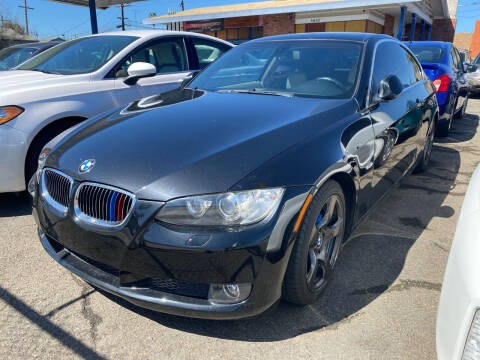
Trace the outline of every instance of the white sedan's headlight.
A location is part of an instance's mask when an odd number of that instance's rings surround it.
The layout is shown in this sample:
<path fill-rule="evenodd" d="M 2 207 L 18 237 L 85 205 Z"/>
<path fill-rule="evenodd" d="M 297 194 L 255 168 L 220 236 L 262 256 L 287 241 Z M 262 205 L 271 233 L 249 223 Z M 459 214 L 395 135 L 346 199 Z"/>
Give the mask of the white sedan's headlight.
<path fill-rule="evenodd" d="M 50 153 L 51 149 L 49 148 L 44 148 L 41 152 L 38 159 L 38 165 L 36 174 L 37 178 L 37 182 L 40 182 L 41 171 L 42 171 L 46 162 L 47 158 Z"/>
<path fill-rule="evenodd" d="M 283 187 L 282 188 L 268 189 L 255 190 L 189 197 L 179 199 L 168 202 L 157 214 L 156 219 L 163 222 L 180 225 L 217 226 L 247 225 L 259 222 L 271 214 L 277 209 L 284 191 Z"/>
<path fill-rule="evenodd" d="M 477 310 L 474 316 L 465 346 L 464 352 L 461 360 L 480 360 L 480 310 Z"/>

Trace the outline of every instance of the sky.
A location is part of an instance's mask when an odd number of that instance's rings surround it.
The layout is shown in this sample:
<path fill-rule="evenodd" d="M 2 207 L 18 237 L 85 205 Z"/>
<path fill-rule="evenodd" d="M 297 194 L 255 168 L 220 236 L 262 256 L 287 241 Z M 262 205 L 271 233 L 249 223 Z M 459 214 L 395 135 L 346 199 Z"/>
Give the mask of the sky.
<path fill-rule="evenodd" d="M 89 12 L 88 8 L 58 3 L 45 0 L 27 0 L 27 5 L 35 9 L 28 12 L 29 29 L 37 32 L 40 38 L 49 38 L 61 35 L 67 38 L 72 38 L 76 36 L 84 36 L 90 34 L 91 30 Z M 126 23 L 132 25 L 126 29 L 135 29 L 152 28 L 141 23 L 153 11 L 158 15 L 167 14 L 170 8 L 179 10 L 181 0 L 148 0 L 134 3 L 125 8 Z M 119 18 L 121 10 L 115 6 L 105 10 L 97 10 L 99 32 L 114 31 L 121 22 Z M 0 0 L 0 13 L 6 13 L 8 17 L 17 19 L 21 26 L 25 24 L 24 9 L 17 6 L 23 5 L 24 0 Z M 184 0 L 185 9 L 210 6 L 260 1 L 262 0 Z"/>
<path fill-rule="evenodd" d="M 480 1 L 476 0 L 459 0 L 459 6 L 457 9 L 457 23 L 456 32 L 465 32 L 470 33 L 474 31 L 475 23 L 476 20 L 480 20 Z"/>
<path fill-rule="evenodd" d="M 67 38 L 71 38 L 90 34 L 90 20 L 88 8 L 69 5 L 43 0 L 27 0 L 28 6 L 35 9 L 29 11 L 29 30 L 36 32 L 40 38 L 50 38 L 60 36 Z M 148 0 L 132 4 L 125 9 L 126 23 L 131 25 L 128 29 L 141 29 L 150 27 L 142 24 L 142 20 L 152 12 L 159 15 L 168 13 L 169 9 L 179 9 L 180 0 Z M 480 20 L 480 0 L 459 0 L 459 6 L 457 12 L 457 32 L 474 32 L 475 20 Z M 119 23 L 120 9 L 115 6 L 106 10 L 97 10 L 99 32 L 114 31 Z M 17 19 L 20 24 L 25 25 L 24 10 L 18 6 L 23 4 L 23 0 L 0 0 L 0 13 L 5 15 L 9 18 Z M 186 9 L 208 6 L 253 2 L 262 0 L 184 0 Z"/>

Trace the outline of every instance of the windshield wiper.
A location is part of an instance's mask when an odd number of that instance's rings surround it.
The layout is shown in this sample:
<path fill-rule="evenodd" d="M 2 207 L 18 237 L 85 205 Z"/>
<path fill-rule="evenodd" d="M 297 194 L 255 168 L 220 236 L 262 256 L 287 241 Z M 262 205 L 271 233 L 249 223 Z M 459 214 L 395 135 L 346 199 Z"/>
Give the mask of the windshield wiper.
<path fill-rule="evenodd" d="M 252 89 L 224 89 L 216 90 L 216 92 L 237 93 L 245 93 L 252 94 L 267 95 L 280 96 L 289 97 L 293 97 L 297 96 L 293 93 L 275 91 L 259 90 L 258 90 L 254 88 Z"/>

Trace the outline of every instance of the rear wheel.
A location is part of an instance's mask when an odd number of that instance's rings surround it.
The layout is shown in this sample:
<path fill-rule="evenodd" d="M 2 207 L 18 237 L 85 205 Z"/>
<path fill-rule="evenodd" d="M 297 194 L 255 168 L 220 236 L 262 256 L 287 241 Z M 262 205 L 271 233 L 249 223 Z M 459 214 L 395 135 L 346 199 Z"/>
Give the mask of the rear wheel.
<path fill-rule="evenodd" d="M 426 142 L 424 148 L 422 152 L 419 156 L 419 159 L 417 164 L 414 170 L 415 173 L 420 173 L 425 171 L 428 167 L 431 157 L 431 152 L 432 154 L 434 136 L 435 132 L 436 122 L 435 120 L 431 123 L 431 127 L 429 129 L 427 136 Z"/>
<path fill-rule="evenodd" d="M 456 116 L 458 119 L 462 119 L 464 116 L 466 112 L 466 109 L 468 105 L 468 95 L 465 99 L 461 109 L 460 110 L 457 114 Z"/>
<path fill-rule="evenodd" d="M 307 210 L 291 255 L 285 278 L 284 289 L 284 298 L 290 302 L 301 305 L 311 304 L 316 301 L 327 285 L 336 264 L 344 239 L 346 219 L 346 211 L 345 198 L 341 187 L 335 180 L 329 180 L 318 191 Z"/>
<path fill-rule="evenodd" d="M 439 123 L 437 129 L 437 135 L 440 137 L 447 137 L 451 129 L 452 124 L 455 112 L 455 110 L 456 104 L 452 109 L 448 121 L 446 122 Z"/>

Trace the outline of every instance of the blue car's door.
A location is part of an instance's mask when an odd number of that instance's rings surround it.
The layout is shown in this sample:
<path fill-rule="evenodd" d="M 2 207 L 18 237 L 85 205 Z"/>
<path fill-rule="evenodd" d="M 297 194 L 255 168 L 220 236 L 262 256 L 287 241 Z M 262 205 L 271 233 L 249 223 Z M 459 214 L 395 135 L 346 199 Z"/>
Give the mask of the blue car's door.
<path fill-rule="evenodd" d="M 417 153 L 423 144 L 423 140 L 426 136 L 426 127 L 424 121 L 423 107 L 426 100 L 423 73 L 411 54 L 397 42 L 387 40 L 380 43 L 377 48 L 373 68 L 370 101 L 371 116 L 375 137 L 375 152 L 374 171 L 372 185 L 372 197 L 370 201 L 372 205 L 385 195 L 392 186 L 402 178 L 414 164 Z M 402 83 L 404 88 L 401 94 L 393 100 L 381 100 L 377 97 L 380 81 L 390 75 L 396 75 Z"/>
<path fill-rule="evenodd" d="M 456 109 L 454 110 L 458 111 L 460 110 L 468 94 L 469 90 L 469 85 L 468 80 L 465 73 L 464 65 L 459 54 L 457 49 L 452 45 L 451 50 L 453 61 L 453 65 L 454 63 L 453 69 L 455 76 L 455 82 L 454 86 L 457 97 Z"/>

